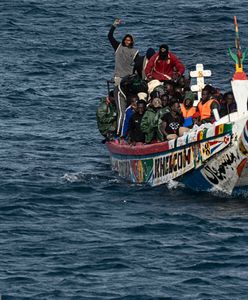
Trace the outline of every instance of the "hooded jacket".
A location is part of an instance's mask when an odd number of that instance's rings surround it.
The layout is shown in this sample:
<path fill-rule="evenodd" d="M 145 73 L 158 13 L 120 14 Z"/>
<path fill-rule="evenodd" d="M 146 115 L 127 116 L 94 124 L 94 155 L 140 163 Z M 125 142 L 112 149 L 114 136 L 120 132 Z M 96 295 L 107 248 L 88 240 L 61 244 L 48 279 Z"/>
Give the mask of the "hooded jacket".
<path fill-rule="evenodd" d="M 148 63 L 145 69 L 145 73 L 148 79 L 149 77 L 162 81 L 167 80 L 171 80 L 173 73 L 174 66 L 175 67 L 180 75 L 183 75 L 185 68 L 181 61 L 171 52 L 168 52 L 168 58 L 165 60 L 160 59 L 159 54 L 159 52 L 156 52 L 151 58 Z"/>
<path fill-rule="evenodd" d="M 156 110 L 152 107 L 150 105 L 143 116 L 140 127 L 141 129 L 145 134 L 145 141 L 146 143 L 150 143 L 156 138 L 161 141 L 162 141 L 162 136 L 159 135 L 158 128 L 158 118 L 156 117 L 159 111 Z"/>
<path fill-rule="evenodd" d="M 108 34 L 108 38 L 111 44 L 115 51 L 115 69 L 114 76 L 123 78 L 125 76 L 133 74 L 133 69 L 134 61 L 138 56 L 138 50 L 133 48 L 134 41 L 133 37 L 129 34 L 125 35 L 121 43 L 116 40 L 113 35 L 114 31 L 115 31 L 116 27 L 112 25 L 110 30 Z M 127 37 L 131 38 L 132 42 L 129 47 L 126 47 L 124 42 Z"/>
<path fill-rule="evenodd" d="M 98 128 L 101 134 L 105 137 L 106 137 L 108 132 L 114 132 L 116 129 L 117 124 L 116 123 L 116 109 L 114 105 L 110 102 L 107 101 L 106 98 L 102 98 L 100 102 L 96 112 L 97 122 Z"/>

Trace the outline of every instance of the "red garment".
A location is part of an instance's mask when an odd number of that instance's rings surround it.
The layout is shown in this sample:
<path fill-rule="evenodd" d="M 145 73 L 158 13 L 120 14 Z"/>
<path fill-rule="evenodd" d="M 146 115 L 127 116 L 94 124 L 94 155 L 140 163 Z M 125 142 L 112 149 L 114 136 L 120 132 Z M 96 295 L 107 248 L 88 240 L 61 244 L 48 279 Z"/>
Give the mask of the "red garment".
<path fill-rule="evenodd" d="M 147 77 L 147 78 L 151 78 L 160 80 L 170 80 L 173 74 L 173 68 L 175 67 L 180 76 L 184 74 L 185 68 L 181 61 L 172 53 L 170 51 L 168 54 L 168 59 L 166 60 L 161 60 L 159 57 L 159 52 L 156 52 L 150 59 L 145 69 L 145 73 Z"/>

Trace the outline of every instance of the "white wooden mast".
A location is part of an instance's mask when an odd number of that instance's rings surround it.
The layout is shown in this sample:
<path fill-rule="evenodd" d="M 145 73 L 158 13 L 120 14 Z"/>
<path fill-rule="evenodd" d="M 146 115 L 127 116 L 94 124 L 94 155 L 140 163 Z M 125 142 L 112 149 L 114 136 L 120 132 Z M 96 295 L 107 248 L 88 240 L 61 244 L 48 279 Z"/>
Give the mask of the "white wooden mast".
<path fill-rule="evenodd" d="M 194 92 L 198 92 L 198 101 L 201 99 L 202 91 L 205 85 L 204 80 L 205 77 L 210 77 L 211 75 L 211 71 L 209 70 L 204 70 L 203 65 L 204 64 L 196 64 L 196 70 L 190 72 L 190 76 L 193 78 L 196 78 L 197 82 L 197 84 L 191 86 L 191 90 Z"/>

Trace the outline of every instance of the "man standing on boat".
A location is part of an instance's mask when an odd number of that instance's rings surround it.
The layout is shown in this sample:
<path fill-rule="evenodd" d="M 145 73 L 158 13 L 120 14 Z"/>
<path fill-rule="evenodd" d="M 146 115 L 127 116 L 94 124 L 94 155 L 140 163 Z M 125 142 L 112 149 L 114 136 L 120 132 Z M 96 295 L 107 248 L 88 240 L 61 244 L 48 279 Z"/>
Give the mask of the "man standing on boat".
<path fill-rule="evenodd" d="M 170 52 L 168 47 L 166 44 L 162 44 L 159 48 L 159 51 L 154 54 L 150 59 L 145 69 L 145 73 L 147 78 L 150 79 L 156 79 L 160 81 L 171 80 L 176 80 L 181 76 L 182 76 L 185 70 L 185 67 L 181 61 L 171 52 Z"/>
<path fill-rule="evenodd" d="M 126 34 L 122 40 L 122 42 L 118 42 L 114 37 L 113 35 L 115 30 L 117 26 L 121 24 L 121 20 L 120 19 L 116 19 L 111 27 L 109 32 L 108 34 L 108 38 L 112 46 L 115 51 L 115 66 L 114 77 L 115 85 L 118 85 L 123 77 L 133 74 L 134 61 L 138 58 L 138 50 L 134 48 L 133 49 L 134 44 L 134 40 L 132 35 L 130 34 Z"/>
<path fill-rule="evenodd" d="M 122 42 L 119 42 L 114 38 L 113 34 L 117 26 L 122 23 L 120 19 L 116 19 L 110 29 L 108 34 L 108 38 L 111 44 L 115 51 L 115 68 L 114 75 L 115 89 L 114 94 L 115 92 L 115 98 L 117 109 L 117 135 L 120 136 L 123 123 L 124 116 L 127 105 L 127 101 L 126 97 L 121 90 L 120 85 L 121 81 L 123 78 L 133 74 L 134 61 L 138 56 L 138 50 L 133 48 L 134 42 L 132 35 L 128 34 L 124 36 Z"/>

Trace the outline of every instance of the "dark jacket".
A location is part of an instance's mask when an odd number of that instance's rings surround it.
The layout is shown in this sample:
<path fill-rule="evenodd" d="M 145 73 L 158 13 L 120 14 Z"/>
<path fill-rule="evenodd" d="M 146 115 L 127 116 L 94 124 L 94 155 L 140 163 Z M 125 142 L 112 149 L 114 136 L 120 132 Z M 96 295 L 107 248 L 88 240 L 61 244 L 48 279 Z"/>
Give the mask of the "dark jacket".
<path fill-rule="evenodd" d="M 175 134 L 179 135 L 179 128 L 182 127 L 183 123 L 184 123 L 184 119 L 182 115 L 181 114 L 177 114 L 175 118 L 170 112 L 163 115 L 162 120 L 164 122 L 166 122 L 166 126 L 165 131 L 167 134 Z"/>
<path fill-rule="evenodd" d="M 136 113 L 133 114 L 129 122 L 129 126 L 128 129 L 129 135 L 131 142 L 145 142 L 145 135 L 141 129 L 140 125 L 142 120 L 143 115 L 140 114 L 136 112 Z"/>

